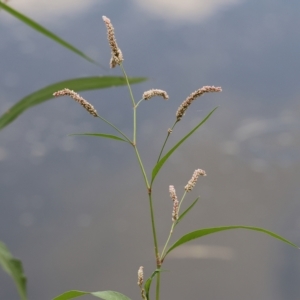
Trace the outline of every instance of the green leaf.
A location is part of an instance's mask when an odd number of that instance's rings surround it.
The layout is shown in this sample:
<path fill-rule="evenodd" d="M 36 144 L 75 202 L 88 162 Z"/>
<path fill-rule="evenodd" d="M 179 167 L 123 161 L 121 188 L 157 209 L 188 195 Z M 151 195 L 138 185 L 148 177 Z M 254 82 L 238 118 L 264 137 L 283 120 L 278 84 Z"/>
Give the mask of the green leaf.
<path fill-rule="evenodd" d="M 127 142 L 126 140 L 114 135 L 101 133 L 80 133 L 76 134 L 71 134 L 68 136 L 94 136 L 108 138 L 122 141 Z"/>
<path fill-rule="evenodd" d="M 244 226 L 236 225 L 234 226 L 226 226 L 222 227 L 206 228 L 202 229 L 191 232 L 183 236 L 176 242 L 170 247 L 165 256 L 173 250 L 181 245 L 186 243 L 192 240 L 197 239 L 206 235 L 222 231 L 234 229 L 244 229 L 262 232 L 282 241 L 294 247 L 298 248 L 299 247 L 286 239 L 272 232 L 262 228 L 253 227 L 249 226 Z"/>
<path fill-rule="evenodd" d="M 6 272 L 12 277 L 15 283 L 18 290 L 20 296 L 22 300 L 26 300 L 27 298 L 26 293 L 27 295 L 26 288 L 26 277 L 25 277 L 21 261 L 13 257 L 6 246 L 1 241 L 0 243 L 0 264 L 4 270 Z"/>
<path fill-rule="evenodd" d="M 76 48 L 75 47 L 59 37 L 36 22 L 7 5 L 0 1 L 0 8 L 1 8 L 21 21 L 25 23 L 25 24 L 39 32 L 45 36 L 51 39 L 64 47 L 79 55 L 90 62 L 99 65 L 101 65 L 93 59 L 88 56 L 81 51 Z"/>
<path fill-rule="evenodd" d="M 25 97 L 18 102 L 0 117 L 0 130 L 6 126 L 18 117 L 22 113 L 26 110 L 31 107 L 42 103 L 50 99 L 54 99 L 53 93 L 64 88 L 68 88 L 77 92 L 82 91 L 89 90 L 106 88 L 114 86 L 119 86 L 126 85 L 126 81 L 123 77 L 105 76 L 101 77 L 98 76 L 94 77 L 88 77 L 72 79 L 58 82 L 54 84 L 45 87 Z M 146 80 L 146 78 L 139 77 L 141 78 L 129 78 L 129 82 L 132 84 L 138 83 Z"/>
<path fill-rule="evenodd" d="M 167 160 L 176 149 L 189 137 L 202 125 L 205 123 L 217 108 L 218 107 L 216 107 L 193 129 L 183 138 L 172 148 L 160 159 L 153 169 L 152 174 L 151 185 L 154 181 L 154 180 L 158 173 L 161 168 Z"/>
<path fill-rule="evenodd" d="M 162 269 L 156 269 L 152 274 L 146 281 L 144 285 L 144 287 L 146 294 L 146 298 L 149 299 L 151 298 L 149 296 L 151 284 L 153 279 L 156 275 L 157 273 L 162 272 Z"/>
<path fill-rule="evenodd" d="M 180 221 L 193 207 L 198 201 L 199 200 L 199 196 L 185 211 L 181 214 L 180 215 L 178 218 L 177 222 L 176 220 L 176 226 Z"/>
<path fill-rule="evenodd" d="M 55 300 L 66 300 L 71 299 L 82 296 L 87 295 L 91 295 L 99 298 L 105 300 L 131 300 L 128 297 L 120 293 L 114 291 L 110 291 L 90 292 L 86 292 L 82 291 L 72 290 L 73 291 L 68 291 L 52 299 Z"/>

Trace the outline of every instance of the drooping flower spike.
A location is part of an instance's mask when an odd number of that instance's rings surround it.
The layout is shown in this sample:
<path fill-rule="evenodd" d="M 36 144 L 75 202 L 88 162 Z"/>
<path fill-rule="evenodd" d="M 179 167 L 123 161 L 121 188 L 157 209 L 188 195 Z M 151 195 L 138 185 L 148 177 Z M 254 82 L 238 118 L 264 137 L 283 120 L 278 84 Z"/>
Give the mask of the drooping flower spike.
<path fill-rule="evenodd" d="M 185 187 L 185 191 L 188 192 L 192 190 L 195 186 L 199 176 L 206 176 L 206 172 L 205 171 L 201 169 L 196 169 L 198 170 L 195 170 L 192 177 L 189 181 Z"/>
<path fill-rule="evenodd" d="M 66 88 L 64 89 L 53 93 L 53 96 L 57 97 L 62 96 L 69 96 L 85 108 L 89 113 L 95 117 L 98 117 L 97 111 L 96 110 L 91 104 L 78 94 L 72 90 Z"/>
<path fill-rule="evenodd" d="M 176 113 L 177 122 L 178 121 L 180 121 L 183 116 L 188 108 L 195 99 L 199 97 L 205 93 L 214 92 L 220 92 L 222 91 L 221 87 L 207 86 L 203 86 L 203 87 L 190 94 L 186 99 L 179 107 Z"/>

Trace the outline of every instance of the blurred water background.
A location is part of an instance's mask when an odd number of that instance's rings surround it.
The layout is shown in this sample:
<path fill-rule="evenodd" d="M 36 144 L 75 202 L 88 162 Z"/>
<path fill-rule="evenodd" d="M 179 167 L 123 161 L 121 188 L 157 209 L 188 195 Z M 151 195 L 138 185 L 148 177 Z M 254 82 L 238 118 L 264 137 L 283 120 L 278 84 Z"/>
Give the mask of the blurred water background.
<path fill-rule="evenodd" d="M 77 77 L 99 75 L 121 75 L 119 68 L 109 70 L 110 51 L 101 15 L 107 15 L 113 22 L 118 42 L 125 58 L 124 66 L 129 76 L 146 76 L 150 80 L 132 87 L 137 100 L 146 89 L 159 88 L 168 91 L 171 100 L 153 99 L 140 105 L 138 113 L 140 150 L 149 174 L 168 129 L 173 123 L 178 106 L 192 92 L 205 85 L 222 86 L 223 93 L 205 95 L 194 103 L 173 133 L 169 143 L 169 148 L 192 128 L 215 106 L 220 106 L 210 120 L 184 145 L 172 156 L 157 179 L 154 192 L 154 203 L 161 244 L 167 236 L 171 220 L 171 201 L 168 194 L 168 186 L 173 183 L 179 195 L 196 168 L 206 169 L 208 176 L 201 179 L 187 202 L 201 195 L 201 201 L 179 227 L 174 239 L 189 231 L 204 227 L 227 225 L 249 225 L 264 227 L 300 244 L 300 175 L 300 107 L 299 102 L 300 54 L 300 2 L 277 0 L 185 0 L 104 1 L 98 0 L 43 0 L 11 0 L 9 4 L 37 21 L 102 63 L 106 68 L 99 68 L 56 44 L 0 10 L 0 110 L 1 114 L 24 96 L 54 82 Z M 131 148 L 118 142 L 86 137 L 68 137 L 69 133 L 93 131 L 112 132 L 104 123 L 91 117 L 77 104 L 65 97 L 49 101 L 26 112 L 0 133 L 0 238 L 16 256 L 22 259 L 28 279 L 28 293 L 31 300 L 49 299 L 69 289 L 90 291 L 117 290 L 134 299 L 140 298 L 136 275 L 140 264 L 145 267 L 145 275 L 149 276 L 155 268 L 147 198 L 139 168 Z M 300 298 L 300 256 L 298 251 L 280 242 L 258 233 L 236 230 L 206 237 L 178 250 L 167 260 L 162 278 L 162 299 L 253 300 L 295 300 Z M 127 132 L 131 130 L 131 103 L 127 89 L 123 87 L 81 93 L 105 117 Z M 4 272 L 0 272 L 0 300 L 19 299 L 12 281 Z"/>

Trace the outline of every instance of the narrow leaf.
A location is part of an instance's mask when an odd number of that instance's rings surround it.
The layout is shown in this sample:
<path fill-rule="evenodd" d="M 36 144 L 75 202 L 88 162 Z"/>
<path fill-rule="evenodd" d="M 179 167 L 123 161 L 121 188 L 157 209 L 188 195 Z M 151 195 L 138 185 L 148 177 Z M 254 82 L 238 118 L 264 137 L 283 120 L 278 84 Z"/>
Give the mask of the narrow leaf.
<path fill-rule="evenodd" d="M 120 293 L 112 291 L 101 291 L 103 292 L 99 292 L 91 293 L 91 295 L 95 296 L 104 300 L 130 300 L 130 298 Z"/>
<path fill-rule="evenodd" d="M 155 166 L 153 169 L 152 173 L 152 177 L 151 184 L 155 181 L 154 180 L 158 173 L 161 168 L 167 160 L 176 149 L 189 137 L 202 125 L 205 123 L 217 108 L 218 107 L 216 107 L 193 129 L 183 138 L 172 148 L 163 156 Z"/>
<path fill-rule="evenodd" d="M 26 110 L 31 107 L 42 103 L 46 101 L 52 99 L 57 99 L 53 97 L 53 92 L 66 88 L 68 88 L 77 92 L 88 90 L 107 88 L 109 87 L 127 85 L 126 81 L 123 77 L 105 76 L 101 77 L 97 76 L 95 77 L 88 77 L 72 79 L 58 82 L 54 84 L 45 87 L 25 97 L 18 102 L 0 117 L 0 130 L 6 126 L 18 117 L 22 113 Z M 130 84 L 138 83 L 146 80 L 146 78 L 139 77 L 135 78 L 129 78 Z"/>
<path fill-rule="evenodd" d="M 185 211 L 181 214 L 180 215 L 178 218 L 177 223 L 176 221 L 176 225 L 181 221 L 179 220 L 183 220 L 182 219 L 193 207 L 198 201 L 199 200 L 199 196 Z"/>
<path fill-rule="evenodd" d="M 78 49 L 50 31 L 36 22 L 7 5 L 0 1 L 0 8 L 1 8 L 21 21 L 30 27 L 56 42 L 66 48 L 87 60 L 92 63 L 99 65 L 101 65 L 93 59 L 88 56 Z"/>
<path fill-rule="evenodd" d="M 90 294 L 89 292 L 85 292 L 74 290 L 70 291 L 68 291 L 52 299 L 55 300 L 61 300 L 74 299 L 74 298 L 89 294 Z"/>
<path fill-rule="evenodd" d="M 15 283 L 18 290 L 20 296 L 22 300 L 26 300 L 27 298 L 26 293 L 27 295 L 26 288 L 26 277 L 25 277 L 21 261 L 13 257 L 6 246 L 1 241 L 0 243 L 0 264 L 4 270 L 6 272 L 12 277 Z"/>
<path fill-rule="evenodd" d="M 71 134 L 68 136 L 94 136 L 107 138 L 121 141 L 127 142 L 126 140 L 114 135 L 101 133 L 80 133 L 76 134 Z"/>
<path fill-rule="evenodd" d="M 194 231 L 187 234 L 183 236 L 176 242 L 170 247 L 166 254 L 166 255 L 176 248 L 183 244 L 184 244 L 192 240 L 197 239 L 203 236 L 222 231 L 234 229 L 245 229 L 249 230 L 258 231 L 267 234 L 288 244 L 297 248 L 299 247 L 286 239 L 272 232 L 262 228 L 253 227 L 249 226 L 242 226 L 238 225 L 236 226 L 229 226 L 210 228 L 206 228 Z"/>
<path fill-rule="evenodd" d="M 128 297 L 120 293 L 113 291 L 108 291 L 92 292 L 88 292 L 73 290 L 69 291 L 68 291 L 52 299 L 55 300 L 64 300 L 73 299 L 82 296 L 87 295 L 91 295 L 104 300 L 131 300 Z"/>
<path fill-rule="evenodd" d="M 144 285 L 144 287 L 146 294 L 146 298 L 149 299 L 151 298 L 149 296 L 151 284 L 153 279 L 156 275 L 158 273 L 162 271 L 161 269 L 156 269 L 152 274 L 146 281 Z"/>

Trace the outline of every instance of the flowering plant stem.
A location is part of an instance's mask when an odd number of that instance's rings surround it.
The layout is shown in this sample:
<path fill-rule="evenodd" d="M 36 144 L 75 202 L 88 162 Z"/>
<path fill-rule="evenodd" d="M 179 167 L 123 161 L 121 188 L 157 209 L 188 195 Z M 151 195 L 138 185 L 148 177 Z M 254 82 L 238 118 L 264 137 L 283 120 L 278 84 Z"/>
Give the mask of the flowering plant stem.
<path fill-rule="evenodd" d="M 158 250 L 158 245 L 156 232 L 154 212 L 153 205 L 151 189 L 145 170 L 139 152 L 137 148 L 136 131 L 136 125 L 137 113 L 136 113 L 138 105 L 136 105 L 134 97 L 128 79 L 128 77 L 122 63 L 121 62 L 120 67 L 126 80 L 133 108 L 133 142 L 132 144 L 134 148 L 138 162 L 140 166 L 148 193 L 149 199 L 150 214 L 151 218 L 152 231 L 154 243 L 155 256 L 156 260 L 156 265 L 157 269 L 160 269 L 160 258 Z M 156 300 L 159 300 L 160 290 L 160 273 L 157 274 L 156 295 Z M 160 153 L 161 156 L 164 147 L 167 141 L 169 134 L 169 132 L 167 137 Z M 176 123 L 176 121 L 172 128 L 172 130 Z"/>
<path fill-rule="evenodd" d="M 144 180 L 148 194 L 152 229 L 152 233 L 154 242 L 154 246 L 156 263 L 156 269 L 158 270 L 156 278 L 156 300 L 159 300 L 160 296 L 160 273 L 161 265 L 166 254 L 166 250 L 174 229 L 177 223 L 177 219 L 174 219 L 171 227 L 170 232 L 164 247 L 162 251 L 161 255 L 159 254 L 157 238 L 156 230 L 154 213 L 152 197 L 152 190 L 153 180 L 150 185 L 138 150 L 137 147 L 136 133 L 137 129 L 136 123 L 137 119 L 137 108 L 140 103 L 143 99 L 139 101 L 137 105 L 136 104 L 127 75 L 122 62 L 119 64 L 126 81 L 132 103 L 133 111 L 133 140 L 131 144 L 133 145 L 136 155 Z M 177 118 L 172 127 L 168 131 L 167 135 L 161 149 L 158 157 L 157 162 L 158 163 L 163 153 L 165 146 L 172 131 L 180 119 Z M 178 214 L 181 205 L 186 195 L 186 190 L 179 204 L 177 214 Z M 117 129 L 125 138 L 127 138 L 124 134 Z M 104 119 L 105 122 L 109 123 L 109 122 Z"/>

